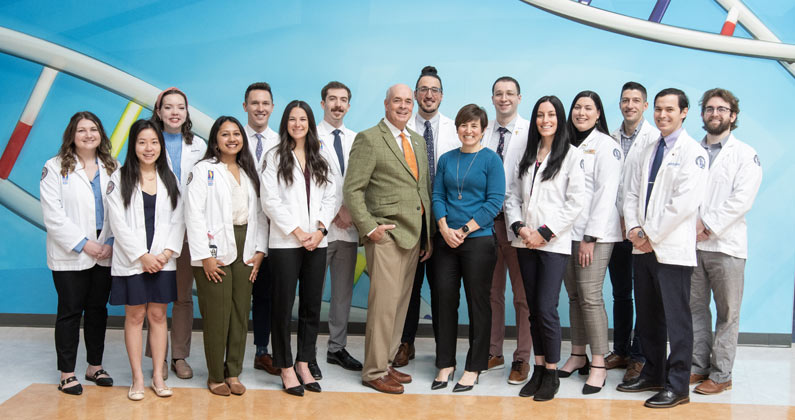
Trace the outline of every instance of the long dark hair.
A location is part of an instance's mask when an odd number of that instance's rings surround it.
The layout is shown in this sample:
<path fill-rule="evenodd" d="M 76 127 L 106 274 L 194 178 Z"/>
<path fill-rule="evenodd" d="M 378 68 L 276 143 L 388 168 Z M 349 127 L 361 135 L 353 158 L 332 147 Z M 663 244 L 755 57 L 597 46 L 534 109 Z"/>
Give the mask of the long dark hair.
<path fill-rule="evenodd" d="M 241 132 L 242 142 L 242 147 L 240 152 L 236 156 L 236 163 L 242 169 L 249 179 L 254 185 L 258 198 L 260 194 L 260 183 L 253 157 L 250 152 L 246 133 L 244 128 L 240 122 L 234 117 L 230 116 L 221 116 L 216 120 L 211 128 L 206 152 L 202 160 L 210 160 L 215 163 L 220 162 L 221 155 L 219 150 L 217 137 L 222 124 L 229 121 L 235 124 Z"/>
<path fill-rule="evenodd" d="M 150 120 L 139 119 L 131 127 L 129 133 L 127 151 L 125 162 L 120 171 L 121 191 L 123 202 L 125 208 L 129 207 L 136 187 L 141 180 L 140 162 L 137 155 L 136 150 L 137 137 L 143 131 L 147 129 L 151 129 L 156 133 L 161 149 L 155 163 L 156 172 L 164 184 L 171 203 L 172 209 L 176 208 L 179 195 L 180 195 L 176 177 L 169 167 L 166 155 L 166 151 L 164 139 L 162 133 L 155 123 Z"/>
<path fill-rule="evenodd" d="M 571 135 L 567 126 L 565 112 L 562 102 L 555 95 L 541 97 L 536 103 L 532 111 L 530 126 L 526 148 L 519 165 L 519 178 L 521 178 L 536 161 L 538 148 L 541 142 L 541 138 L 537 124 L 537 115 L 539 107 L 543 103 L 548 102 L 554 107 L 557 118 L 557 127 L 547 160 L 547 164 L 542 174 L 542 181 L 548 180 L 556 176 L 560 169 L 570 146 L 569 137 Z"/>
<path fill-rule="evenodd" d="M 90 111 L 81 111 L 74 114 L 71 118 L 63 134 L 62 143 L 57 155 L 61 160 L 61 175 L 64 176 L 73 171 L 76 165 L 76 153 L 75 138 L 78 123 L 84 119 L 93 122 L 97 127 L 100 138 L 100 143 L 96 150 L 96 154 L 99 160 L 105 165 L 106 171 L 110 176 L 116 168 L 117 162 L 111 154 L 111 143 L 98 117 Z"/>
<path fill-rule="evenodd" d="M 277 174 L 277 181 L 280 177 L 284 183 L 289 186 L 293 181 L 293 171 L 295 163 L 292 154 L 296 144 L 295 140 L 289 135 L 287 128 L 290 112 L 297 107 L 303 109 L 307 115 L 308 130 L 304 145 L 306 162 L 315 181 L 319 185 L 325 185 L 328 181 L 329 165 L 320 153 L 320 142 L 318 136 L 314 117 L 311 108 L 306 102 L 298 100 L 292 100 L 285 108 L 279 127 L 280 143 L 274 148 L 279 160 Z"/>
<path fill-rule="evenodd" d="M 176 94 L 181 95 L 185 102 L 186 112 L 186 119 L 181 128 L 182 137 L 186 144 L 190 145 L 192 144 L 194 135 L 191 131 L 192 127 L 188 105 L 188 101 L 186 95 L 180 90 L 175 87 L 171 87 L 161 92 L 158 97 L 155 104 L 155 108 L 150 119 L 150 120 L 154 122 L 160 130 L 164 130 L 164 124 L 159 115 L 159 112 L 162 105 L 162 99 L 169 95 Z"/>
<path fill-rule="evenodd" d="M 577 128 L 573 125 L 572 116 L 573 110 L 575 105 L 580 98 L 587 97 L 592 99 L 599 113 L 599 117 L 594 126 L 596 130 L 606 135 L 610 135 L 601 99 L 597 93 L 588 89 L 577 94 L 573 100 L 570 108 L 567 123 L 569 129 L 572 134 L 576 132 Z M 576 142 L 576 136 L 572 135 L 569 141 Z M 575 145 L 579 147 L 579 144 Z"/>

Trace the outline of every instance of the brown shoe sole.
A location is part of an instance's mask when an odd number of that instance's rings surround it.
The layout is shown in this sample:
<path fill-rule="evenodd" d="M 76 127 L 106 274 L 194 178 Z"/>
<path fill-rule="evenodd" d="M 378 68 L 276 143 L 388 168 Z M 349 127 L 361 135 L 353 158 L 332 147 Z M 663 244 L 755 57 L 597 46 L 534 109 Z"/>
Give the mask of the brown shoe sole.
<path fill-rule="evenodd" d="M 692 391 L 696 393 L 703 395 L 714 395 L 719 394 L 725 391 L 731 390 L 733 385 L 729 385 L 716 392 L 707 392 L 697 387 Z"/>
<path fill-rule="evenodd" d="M 379 392 L 390 394 L 401 394 L 405 391 L 403 389 L 393 390 L 384 389 L 380 389 L 370 383 L 370 382 L 366 381 L 362 381 L 362 385 L 366 386 Z"/>

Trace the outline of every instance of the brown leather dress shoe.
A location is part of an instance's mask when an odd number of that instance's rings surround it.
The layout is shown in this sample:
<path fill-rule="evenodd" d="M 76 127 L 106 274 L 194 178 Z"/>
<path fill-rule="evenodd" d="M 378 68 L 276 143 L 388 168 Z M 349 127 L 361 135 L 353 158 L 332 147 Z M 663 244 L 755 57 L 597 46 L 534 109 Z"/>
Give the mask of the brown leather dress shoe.
<path fill-rule="evenodd" d="M 488 362 L 488 366 L 487 370 L 491 370 L 502 369 L 505 367 L 504 361 L 504 357 L 502 356 L 497 356 L 489 355 Z"/>
<path fill-rule="evenodd" d="M 527 381 L 530 369 L 529 364 L 521 360 L 515 360 L 512 364 L 511 372 L 508 379 L 508 383 L 514 385 L 520 385 Z"/>
<path fill-rule="evenodd" d="M 694 392 L 699 394 L 706 395 L 711 395 L 718 394 L 724 391 L 732 389 L 732 380 L 726 381 L 728 382 L 718 383 L 710 379 L 706 379 L 694 389 Z"/>
<path fill-rule="evenodd" d="M 254 363 L 254 369 L 264 370 L 268 373 L 272 375 L 279 376 L 281 369 L 273 366 L 273 360 L 270 354 L 266 354 L 268 353 L 259 356 L 255 356 Z"/>
<path fill-rule="evenodd" d="M 383 393 L 394 394 L 402 394 L 404 390 L 403 386 L 387 375 L 370 381 L 362 381 L 363 385 L 371 388 Z"/>
<path fill-rule="evenodd" d="M 691 373 L 689 381 L 689 384 L 692 385 L 697 384 L 704 381 L 708 379 L 708 375 L 697 374 L 693 374 Z"/>
<path fill-rule="evenodd" d="M 611 351 L 605 358 L 605 368 L 608 370 L 616 368 L 627 368 L 630 363 L 630 357 L 626 356 L 621 356 Z"/>
<path fill-rule="evenodd" d="M 412 377 L 409 375 L 398 371 L 391 367 L 388 370 L 388 376 L 393 379 L 400 384 L 406 384 L 412 382 Z"/>
<path fill-rule="evenodd" d="M 415 349 L 413 344 L 405 343 L 401 343 L 399 347 L 398 351 L 393 360 L 391 364 L 395 367 L 402 367 L 408 364 L 410 360 L 415 358 Z"/>
<path fill-rule="evenodd" d="M 645 363 L 639 361 L 631 360 L 628 366 L 622 381 L 624 382 L 628 382 L 635 379 L 639 377 L 642 370 L 645 364 Z"/>

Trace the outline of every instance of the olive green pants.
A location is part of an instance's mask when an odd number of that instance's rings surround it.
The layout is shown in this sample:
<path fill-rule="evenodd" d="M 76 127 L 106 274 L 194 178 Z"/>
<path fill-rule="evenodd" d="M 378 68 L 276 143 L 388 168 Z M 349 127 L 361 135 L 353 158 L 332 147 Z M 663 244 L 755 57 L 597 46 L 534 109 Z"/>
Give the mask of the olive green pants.
<path fill-rule="evenodd" d="M 234 232 L 238 258 L 231 264 L 221 267 L 225 274 L 222 278 L 222 282 L 216 283 L 209 281 L 202 267 L 192 267 L 196 281 L 198 303 L 203 322 L 203 333 L 205 356 L 210 381 L 216 383 L 223 382 L 225 378 L 239 376 L 242 370 L 248 327 L 248 322 L 251 300 L 252 284 L 249 278 L 253 267 L 243 264 L 243 247 L 245 240 L 247 225 L 235 225 Z"/>

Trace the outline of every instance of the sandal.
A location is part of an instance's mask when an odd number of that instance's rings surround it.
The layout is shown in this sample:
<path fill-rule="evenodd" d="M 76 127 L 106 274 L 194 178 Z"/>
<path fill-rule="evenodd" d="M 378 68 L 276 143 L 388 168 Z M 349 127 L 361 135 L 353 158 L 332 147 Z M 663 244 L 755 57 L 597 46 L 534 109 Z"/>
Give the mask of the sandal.
<path fill-rule="evenodd" d="M 113 380 L 108 373 L 103 369 L 98 369 L 94 374 L 90 376 L 87 373 L 84 378 L 89 381 L 94 382 L 98 386 L 105 387 L 109 387 L 113 386 Z M 101 375 L 106 375 L 107 377 L 100 378 Z"/>
<path fill-rule="evenodd" d="M 65 387 L 65 385 L 74 382 L 78 381 L 75 376 L 71 376 L 67 378 L 60 381 L 60 385 L 58 386 L 58 390 L 70 395 L 81 395 L 83 390 L 82 385 L 78 383 L 77 385 L 69 387 Z"/>

